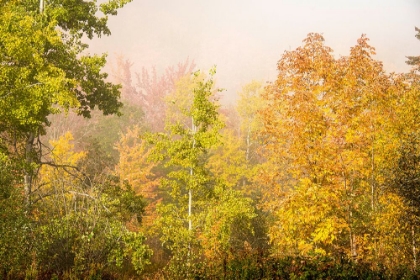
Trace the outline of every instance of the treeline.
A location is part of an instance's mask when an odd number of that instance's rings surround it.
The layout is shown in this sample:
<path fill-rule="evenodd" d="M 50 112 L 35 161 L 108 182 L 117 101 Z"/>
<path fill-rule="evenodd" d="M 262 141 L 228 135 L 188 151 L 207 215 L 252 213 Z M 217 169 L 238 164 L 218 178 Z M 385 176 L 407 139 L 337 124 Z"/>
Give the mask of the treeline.
<path fill-rule="evenodd" d="M 38 3 L 17 0 L 1 3 L 0 22 L 0 204 L 0 279 L 384 279 L 416 279 L 419 275 L 418 263 L 420 187 L 420 66 L 418 57 L 408 57 L 413 71 L 404 74 L 386 73 L 365 36 L 360 38 L 347 56 L 336 58 L 320 34 L 309 34 L 301 47 L 284 53 L 278 63 L 277 81 L 265 85 L 255 80 L 242 87 L 236 107 L 221 107 L 218 101 L 223 92 L 215 86 L 216 68 L 206 72 L 196 71 L 194 63 L 188 60 L 159 74 L 155 70 L 133 73 L 130 61 L 119 56 L 109 78 L 101 72 L 106 57 L 85 56 L 83 50 L 87 47 L 81 40 L 82 36 L 107 35 L 106 19 L 96 15 L 99 8 L 104 14 L 113 14 L 128 1 L 112 1 L 107 5 L 81 1 L 68 2 L 51 1 L 40 13 Z M 84 9 L 71 9 L 75 4 Z"/>

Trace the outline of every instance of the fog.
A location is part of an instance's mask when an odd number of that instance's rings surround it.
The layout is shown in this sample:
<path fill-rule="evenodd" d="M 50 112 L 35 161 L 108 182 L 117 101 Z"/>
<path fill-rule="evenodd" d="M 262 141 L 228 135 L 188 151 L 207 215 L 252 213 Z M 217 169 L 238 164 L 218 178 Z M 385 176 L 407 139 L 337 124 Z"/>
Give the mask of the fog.
<path fill-rule="evenodd" d="M 333 49 L 336 56 L 349 54 L 350 47 L 355 45 L 358 38 L 365 33 L 370 40 L 370 44 L 376 48 L 377 54 L 375 58 L 383 62 L 386 71 L 406 72 L 410 69 L 405 63 L 407 55 L 420 55 L 420 42 L 415 37 L 414 26 L 420 27 L 420 0 L 414 0 L 280 0 L 240 0 L 214 0 L 210 1 L 196 0 L 135 0 L 121 10 L 116 17 L 110 18 L 109 23 L 112 35 L 90 41 L 90 52 L 109 54 L 108 62 L 114 63 L 116 55 L 122 55 L 134 63 L 133 70 L 140 71 L 142 67 L 150 68 L 154 66 L 160 71 L 167 67 L 184 61 L 188 58 L 195 61 L 197 68 L 206 71 L 213 65 L 217 65 L 217 85 L 225 89 L 224 102 L 234 101 L 241 87 L 252 80 L 273 81 L 276 76 L 276 64 L 285 50 L 292 50 L 300 46 L 308 33 L 313 32 L 323 33 L 327 45 Z"/>

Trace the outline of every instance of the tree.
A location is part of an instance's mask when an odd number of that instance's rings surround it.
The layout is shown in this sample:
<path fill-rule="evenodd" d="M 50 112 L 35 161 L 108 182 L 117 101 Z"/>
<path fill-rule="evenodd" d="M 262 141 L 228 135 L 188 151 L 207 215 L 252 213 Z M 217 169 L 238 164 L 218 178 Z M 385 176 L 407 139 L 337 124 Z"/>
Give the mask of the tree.
<path fill-rule="evenodd" d="M 162 76 L 158 77 L 156 69 L 152 69 L 151 73 L 144 68 L 143 68 L 141 73 L 136 73 L 138 92 L 140 96 L 142 107 L 145 112 L 147 122 L 150 126 L 152 131 L 163 131 L 166 117 L 165 114 L 166 111 L 164 99 L 170 93 L 175 90 L 176 82 L 182 77 L 191 75 L 191 74 L 195 67 L 195 62 L 190 62 L 188 58 L 185 62 L 180 63 L 176 66 L 168 67 Z"/>
<path fill-rule="evenodd" d="M 264 102 L 261 96 L 264 90 L 261 82 L 256 81 L 252 81 L 252 82 L 244 86 L 239 94 L 240 98 L 238 102 L 237 109 L 239 115 L 241 119 L 241 131 L 242 136 L 245 140 L 245 144 L 246 160 L 248 164 L 255 162 L 257 157 L 256 152 L 258 148 L 257 144 L 256 134 L 258 130 L 261 125 L 261 120 L 257 116 L 258 111 L 263 108 Z"/>
<path fill-rule="evenodd" d="M 420 129 L 420 108 L 418 104 L 420 103 L 420 96 L 419 92 L 420 84 L 420 77 L 414 73 L 420 69 L 420 56 L 409 56 L 406 63 L 413 66 L 411 72 L 399 84 L 398 92 L 396 90 L 398 101 L 392 105 L 396 108 L 397 120 L 394 124 L 395 133 L 400 136 L 399 146 L 397 149 L 397 154 L 398 162 L 393 171 L 394 176 L 392 184 L 395 191 L 403 197 L 414 214 L 420 218 L 420 213 L 419 209 L 420 203 L 420 135 L 419 133 Z M 420 29 L 416 27 L 415 30 L 417 31 L 416 38 L 420 40 Z"/>
<path fill-rule="evenodd" d="M 150 70 L 143 68 L 141 73 L 132 73 L 131 69 L 134 64 L 121 55 L 117 57 L 115 68 L 113 66 L 113 77 L 116 82 L 122 84 L 122 100 L 127 104 L 140 107 L 144 114 L 145 123 L 152 132 L 163 132 L 165 123 L 166 104 L 164 101 L 167 95 L 171 94 L 175 90 L 175 86 L 179 79 L 185 76 L 189 76 L 192 72 L 195 66 L 195 62 L 187 60 L 174 66 L 167 67 L 161 76 L 154 67 Z M 133 75 L 135 79 L 133 82 Z"/>
<path fill-rule="evenodd" d="M 338 258 L 345 254 L 349 258 L 369 262 L 374 268 L 378 262 L 392 266 L 392 259 L 402 259 L 410 246 L 409 229 L 403 215 L 405 207 L 397 197 L 387 189 L 387 181 L 396 162 L 398 142 L 402 139 L 395 126 L 402 128 L 403 119 L 398 116 L 400 110 L 404 111 L 398 101 L 404 87 L 401 79 L 394 75 L 386 75 L 380 62 L 373 60 L 374 48 L 369 45 L 366 37 L 362 36 L 351 50 L 349 56 L 335 59 L 330 48 L 324 45 L 324 38 L 318 34 L 309 34 L 302 47 L 284 53 L 278 64 L 279 73 L 276 82 L 270 86 L 264 95 L 267 105 L 261 112 L 263 123 L 261 134 L 264 140 L 264 150 L 270 169 L 260 178 L 271 185 L 266 196 L 271 198 L 265 205 L 277 220 L 270 229 L 270 236 L 276 253 L 309 256 L 331 255 Z M 392 226 L 391 222 L 402 226 L 396 231 L 389 231 Z M 395 251 L 397 246 L 404 246 L 404 253 Z"/>
<path fill-rule="evenodd" d="M 53 274 L 57 276 L 69 273 L 78 278 L 118 272 L 124 267 L 127 274 L 134 271 L 140 273 L 148 262 L 151 252 L 144 243 L 144 237 L 142 233 L 128 230 L 128 224 L 134 220 L 138 224 L 141 220 L 145 204 L 141 196 L 136 195 L 129 184 L 120 185 L 118 178 L 109 174 L 104 174 L 102 168 L 96 168 L 87 169 L 83 165 L 96 166 L 92 162 L 101 160 L 97 147 L 93 146 L 94 151 L 82 152 L 75 152 L 71 134 L 67 133 L 55 141 L 50 141 L 53 148 L 49 160 L 49 164 L 42 166 L 39 177 L 40 181 L 34 186 L 44 186 L 35 190 L 39 199 L 33 201 L 33 205 L 37 226 L 34 232 L 35 237 L 43 241 L 35 243 L 34 250 L 36 254 L 35 263 L 40 274 Z M 95 164 L 104 167 L 104 163 Z"/>
<path fill-rule="evenodd" d="M 242 186 L 243 179 L 248 176 L 247 169 L 246 152 L 242 149 L 241 140 L 229 130 L 226 129 L 221 132 L 221 142 L 209 153 L 208 167 L 214 176 L 220 180 L 222 180 L 227 187 L 238 189 Z"/>
<path fill-rule="evenodd" d="M 419 141 L 420 137 L 419 133 L 420 129 L 420 108 L 418 104 L 420 103 L 420 79 L 417 72 L 419 69 L 418 57 L 409 57 L 408 64 L 413 65 L 412 70 L 407 75 L 394 75 L 394 102 L 390 103 L 396 116 L 391 126 L 392 132 L 396 137 L 394 152 L 394 163 L 389 171 L 390 176 L 387 179 L 390 189 L 403 199 L 406 212 L 405 222 L 411 229 L 409 238 L 407 238 L 411 244 L 411 250 L 413 269 L 417 269 L 418 265 L 418 237 L 420 212 L 418 207 L 420 204 L 419 194 L 420 190 L 420 154 Z M 416 28 L 417 32 L 420 29 Z"/>
<path fill-rule="evenodd" d="M 156 164 L 147 160 L 150 155 L 150 150 L 145 140 L 140 139 L 140 131 L 138 127 L 133 128 L 128 130 L 126 134 L 121 136 L 120 140 L 115 147 L 119 152 L 119 162 L 116 168 L 122 184 L 129 183 L 135 192 L 145 198 L 148 204 L 146 210 L 143 221 L 143 225 L 147 231 L 152 226 L 153 222 L 156 218 L 156 204 L 158 200 L 158 192 L 157 187 L 160 182 L 156 179 L 156 175 L 152 171 Z"/>
<path fill-rule="evenodd" d="M 161 240 L 172 254 L 169 266 L 170 277 L 183 278 L 193 278 L 199 267 L 200 259 L 207 256 L 211 260 L 218 260 L 220 265 L 220 252 L 227 254 L 232 227 L 235 222 L 252 218 L 253 212 L 248 200 L 241 198 L 239 193 L 228 187 L 212 175 L 208 165 L 209 153 L 220 141 L 219 130 L 224 126 L 219 118 L 217 110 L 218 106 L 213 100 L 215 94 L 213 77 L 216 69 L 211 69 L 210 76 L 207 80 L 197 71 L 192 77 L 179 80 L 175 95 L 168 96 L 168 114 L 173 122 L 166 124 L 167 134 L 159 133 L 149 137 L 155 147 L 152 156 L 155 160 L 162 162 L 168 170 L 168 174 L 161 181 L 162 188 L 166 191 L 167 195 L 158 206 L 159 217 L 157 223 L 161 233 Z M 220 234 L 215 236 L 211 234 L 220 229 Z M 218 218 L 225 213 L 224 219 Z M 236 207 L 230 207 L 236 203 Z"/>
<path fill-rule="evenodd" d="M 271 179 L 275 186 L 274 194 L 279 196 L 272 196 L 272 202 L 267 204 L 269 210 L 274 214 L 278 221 L 271 227 L 270 234 L 276 252 L 281 252 L 285 248 L 284 254 L 298 254 L 307 255 L 312 253 L 323 254 L 330 252 L 338 231 L 348 226 L 342 220 L 340 210 L 341 191 L 334 186 L 328 177 L 332 163 L 333 149 L 330 145 L 327 137 L 330 125 L 325 104 L 325 98 L 332 91 L 331 86 L 335 81 L 331 74 L 336 72 L 332 50 L 324 45 L 322 36 L 318 34 L 309 34 L 304 41 L 304 46 L 298 48 L 294 51 L 285 52 L 278 64 L 279 74 L 277 80 L 263 95 L 266 100 L 266 105 L 261 111 L 263 123 L 263 129 L 261 135 L 265 145 L 264 151 L 274 170 L 269 170 Z M 328 205 L 324 199 L 331 199 Z"/>
<path fill-rule="evenodd" d="M 20 185 L 18 178 L 20 170 L 15 161 L 8 157 L 0 140 L 0 274 L 2 278 L 7 278 L 8 274 L 23 278 L 26 267 L 31 260 L 31 246 L 32 248 L 31 235 L 33 226 L 31 222 L 25 214 L 24 197 L 17 187 Z"/>
<path fill-rule="evenodd" d="M 251 195 L 254 200 L 260 199 L 261 192 L 259 188 L 263 185 L 256 183 L 256 174 L 261 170 L 264 159 L 261 155 L 262 143 L 258 133 L 262 125 L 261 118 L 258 117 L 258 112 L 266 106 L 265 101 L 262 97 L 263 92 L 265 90 L 261 82 L 253 81 L 244 86 L 239 94 L 240 99 L 238 101 L 236 109 L 239 115 L 240 127 L 240 138 L 241 148 L 245 154 L 245 171 L 242 178 L 242 191 L 247 193 L 247 195 Z"/>
<path fill-rule="evenodd" d="M 217 106 L 208 99 L 213 95 L 213 82 L 212 77 L 216 70 L 212 70 L 208 81 L 198 79 L 201 73 L 197 72 L 193 75 L 193 80 L 197 86 L 193 90 L 193 98 L 189 108 L 181 111 L 190 119 L 190 123 L 187 127 L 178 119 L 176 123 L 168 125 L 169 135 L 158 134 L 154 142 L 156 147 L 155 152 L 155 159 L 160 160 L 166 159 L 165 166 L 175 168 L 168 175 L 168 179 L 162 180 L 162 184 L 167 187 L 173 202 L 162 205 L 159 209 L 162 218 L 161 220 L 163 231 L 162 241 L 169 244 L 175 255 L 173 259 L 186 258 L 189 264 L 193 255 L 192 246 L 194 229 L 197 225 L 192 222 L 197 219 L 202 199 L 210 195 L 213 182 L 205 168 L 207 150 L 217 143 L 219 137 L 218 132 L 222 125 L 218 117 Z M 189 226 L 184 227 L 184 218 Z M 174 217 L 173 212 L 178 213 Z"/>
<path fill-rule="evenodd" d="M 414 66 L 417 70 L 419 70 L 420 64 L 420 56 L 407 56 L 408 60 L 405 62 L 409 65 L 410 65 Z M 415 37 L 420 40 L 420 29 L 416 27 L 415 26 L 415 31 L 417 31 L 417 35 L 416 33 Z"/>
<path fill-rule="evenodd" d="M 107 25 L 107 16 L 116 14 L 118 9 L 126 4 L 130 0 L 111 0 L 98 6 L 95 2 L 77 1 L 49 1 L 47 6 L 39 13 L 37 1 L 15 0 L 2 3 L 0 7 L 0 55 L 1 59 L 0 70 L 0 132 L 4 138 L 9 140 L 15 151 L 20 152 L 25 164 L 24 168 L 25 190 L 28 206 L 32 195 L 32 183 L 36 164 L 40 164 L 42 145 L 37 143 L 49 124 L 47 116 L 72 108 L 85 117 L 90 117 L 90 111 L 97 107 L 105 114 L 117 114 L 122 104 L 118 101 L 120 87 L 105 81 L 107 74 L 100 72 L 105 63 L 105 55 L 99 56 L 84 55 L 83 51 L 88 47 L 81 41 L 84 34 L 90 39 L 95 35 L 110 35 Z M 105 16 L 103 18 L 95 14 L 100 10 Z"/>

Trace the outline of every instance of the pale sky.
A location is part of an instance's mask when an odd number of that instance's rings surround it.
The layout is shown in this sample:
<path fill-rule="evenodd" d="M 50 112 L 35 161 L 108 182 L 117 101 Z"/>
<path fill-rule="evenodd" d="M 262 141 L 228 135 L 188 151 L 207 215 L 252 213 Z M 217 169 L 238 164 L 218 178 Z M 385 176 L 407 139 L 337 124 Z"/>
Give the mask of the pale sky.
<path fill-rule="evenodd" d="M 285 50 L 292 50 L 300 46 L 308 33 L 313 32 L 322 33 L 326 41 L 326 45 L 332 48 L 336 56 L 349 54 L 350 47 L 354 46 L 361 35 L 366 34 L 377 53 L 376 59 L 382 61 L 387 71 L 405 72 L 410 69 L 405 63 L 407 55 L 420 55 L 420 41 L 415 38 L 414 26 L 420 27 L 420 0 L 276 0 L 134 0 L 108 21 L 113 35 L 89 42 L 91 52 L 99 53 L 108 52 L 108 62 L 113 63 L 116 54 L 122 54 L 134 63 L 133 70 L 139 72 L 142 67 L 150 68 L 155 65 L 159 72 L 169 66 L 185 61 L 188 57 L 194 60 L 199 70 L 207 71 L 212 65 L 217 65 L 217 86 L 225 89 L 225 101 L 233 101 L 241 87 L 253 80 L 272 81 L 277 77 L 276 64 Z"/>

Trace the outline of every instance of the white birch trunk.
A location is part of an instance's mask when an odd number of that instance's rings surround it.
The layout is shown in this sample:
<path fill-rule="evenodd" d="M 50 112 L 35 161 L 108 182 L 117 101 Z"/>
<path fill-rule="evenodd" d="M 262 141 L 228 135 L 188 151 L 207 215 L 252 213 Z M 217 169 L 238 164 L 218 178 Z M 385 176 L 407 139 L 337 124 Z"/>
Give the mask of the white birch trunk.
<path fill-rule="evenodd" d="M 191 188 L 191 186 L 189 186 L 189 190 L 188 194 L 189 198 L 188 203 L 188 222 L 189 226 L 188 227 L 189 231 L 192 231 L 192 202 L 193 202 L 192 198 L 193 192 Z M 194 119 L 193 118 L 191 119 L 192 123 L 192 134 L 193 138 L 192 149 L 196 148 L 195 147 L 195 141 L 196 143 L 195 137 L 196 131 L 196 127 L 194 123 Z M 190 175 L 192 179 L 193 173 L 193 168 L 191 165 L 190 170 Z"/>

